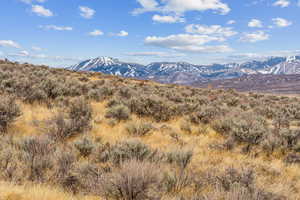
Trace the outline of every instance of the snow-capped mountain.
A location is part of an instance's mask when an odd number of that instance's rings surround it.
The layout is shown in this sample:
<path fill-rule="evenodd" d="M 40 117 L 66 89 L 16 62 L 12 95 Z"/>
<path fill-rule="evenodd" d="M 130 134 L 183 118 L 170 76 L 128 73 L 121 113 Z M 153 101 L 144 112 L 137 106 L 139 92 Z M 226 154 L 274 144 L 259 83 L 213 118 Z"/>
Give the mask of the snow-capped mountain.
<path fill-rule="evenodd" d="M 300 56 L 290 56 L 292 57 L 287 57 L 284 62 L 281 62 L 274 66 L 268 68 L 264 70 L 259 70 L 260 73 L 265 74 L 275 74 L 273 75 L 285 74 L 289 75 L 294 74 L 300 74 Z"/>
<path fill-rule="evenodd" d="M 237 78 L 241 77 L 245 75 L 266 74 L 278 75 L 281 74 L 300 74 L 300 56 L 292 56 L 290 57 L 271 57 L 268 59 L 261 61 L 256 60 L 239 64 L 237 63 L 222 64 L 202 65 L 197 65 L 184 62 L 159 62 L 151 63 L 148 65 L 144 65 L 133 63 L 126 63 L 110 57 L 100 57 L 84 61 L 76 65 L 70 67 L 67 69 L 78 71 L 90 71 L 101 72 L 107 74 L 116 75 L 141 79 L 154 80 L 165 83 L 192 84 L 192 83 L 210 80 L 215 80 Z"/>
<path fill-rule="evenodd" d="M 88 71 L 101 72 L 106 74 L 122 76 L 127 77 L 141 77 L 146 76 L 147 72 L 146 71 L 145 66 L 139 64 L 122 62 L 117 59 L 112 58 L 108 57 L 98 57 L 98 58 L 87 60 L 79 63 L 68 68 L 68 69 L 76 71 Z"/>

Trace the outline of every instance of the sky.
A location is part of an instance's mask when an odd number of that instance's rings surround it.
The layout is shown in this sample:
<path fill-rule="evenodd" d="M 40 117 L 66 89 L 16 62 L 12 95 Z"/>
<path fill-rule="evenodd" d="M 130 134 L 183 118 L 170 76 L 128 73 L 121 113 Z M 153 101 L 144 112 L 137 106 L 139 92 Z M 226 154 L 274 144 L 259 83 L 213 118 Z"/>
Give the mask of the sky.
<path fill-rule="evenodd" d="M 271 56 L 286 56 L 300 54 L 300 0 L 1 0 L 0 25 L 0 58 L 6 58 L 17 61 L 38 64 L 43 64 L 55 67 L 66 67 L 84 60 L 101 56 L 107 56 L 120 59 L 122 61 L 146 64 L 161 61 L 182 61 L 197 64 L 223 63 L 234 62 L 244 62 L 248 60 L 261 59 Z"/>

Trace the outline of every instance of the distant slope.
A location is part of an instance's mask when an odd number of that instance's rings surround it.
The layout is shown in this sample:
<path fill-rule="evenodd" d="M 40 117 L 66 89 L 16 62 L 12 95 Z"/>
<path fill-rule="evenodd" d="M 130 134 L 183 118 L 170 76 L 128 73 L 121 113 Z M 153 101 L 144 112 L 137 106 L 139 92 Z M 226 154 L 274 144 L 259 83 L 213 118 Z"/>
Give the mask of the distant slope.
<path fill-rule="evenodd" d="M 208 87 L 224 89 L 235 89 L 242 92 L 246 91 L 259 92 L 269 93 L 286 94 L 300 94 L 300 74 L 288 75 L 272 75 L 268 74 L 268 75 L 259 74 L 257 75 L 247 75 L 239 78 L 219 80 L 203 82 L 194 83 L 193 86 L 197 87 L 206 88 Z"/>

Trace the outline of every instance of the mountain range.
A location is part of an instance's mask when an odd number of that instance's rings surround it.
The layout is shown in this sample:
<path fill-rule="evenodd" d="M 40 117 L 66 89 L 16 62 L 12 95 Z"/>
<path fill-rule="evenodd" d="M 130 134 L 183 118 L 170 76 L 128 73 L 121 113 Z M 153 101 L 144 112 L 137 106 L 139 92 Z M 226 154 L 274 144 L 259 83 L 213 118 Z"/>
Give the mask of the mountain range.
<path fill-rule="evenodd" d="M 300 56 L 290 56 L 288 57 L 271 57 L 262 61 L 254 60 L 249 62 L 241 63 L 218 64 L 204 65 L 198 65 L 185 62 L 156 62 L 145 65 L 134 63 L 123 62 L 117 59 L 109 57 L 102 57 L 86 60 L 70 67 L 68 67 L 69 70 L 80 71 L 86 71 L 101 72 L 107 74 L 140 79 L 153 80 L 163 83 L 169 83 L 190 85 L 194 85 L 195 83 L 237 78 L 247 75 L 283 75 L 300 74 Z"/>

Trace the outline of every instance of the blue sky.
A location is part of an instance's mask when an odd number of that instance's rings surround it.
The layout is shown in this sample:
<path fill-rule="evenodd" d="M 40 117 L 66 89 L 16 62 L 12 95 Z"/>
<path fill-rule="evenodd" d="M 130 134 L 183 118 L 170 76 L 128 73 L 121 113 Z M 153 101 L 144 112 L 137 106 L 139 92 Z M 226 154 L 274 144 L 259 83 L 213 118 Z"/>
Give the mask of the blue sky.
<path fill-rule="evenodd" d="M 1 0 L 0 27 L 0 57 L 25 62 L 55 66 L 68 66 L 85 59 L 101 56 L 108 56 L 118 58 L 123 61 L 146 63 L 158 61 L 184 61 L 199 64 L 207 64 L 217 62 L 240 62 L 252 59 L 260 59 L 269 56 L 300 54 L 300 14 L 300 0 L 245 0 L 241 1 L 235 0 Z"/>

